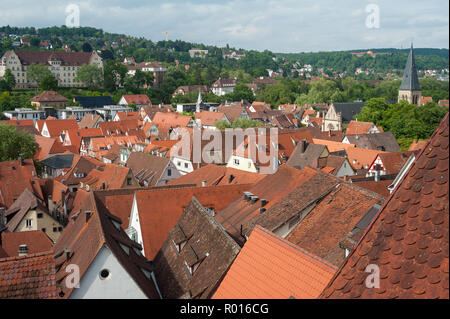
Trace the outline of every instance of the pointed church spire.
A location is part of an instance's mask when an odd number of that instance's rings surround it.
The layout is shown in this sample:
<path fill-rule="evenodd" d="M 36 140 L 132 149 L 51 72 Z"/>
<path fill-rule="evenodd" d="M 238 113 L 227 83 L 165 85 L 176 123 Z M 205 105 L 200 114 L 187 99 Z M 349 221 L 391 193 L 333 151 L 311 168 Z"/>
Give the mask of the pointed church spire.
<path fill-rule="evenodd" d="M 420 91 L 421 89 L 418 78 L 414 55 L 413 45 L 411 42 L 411 47 L 409 55 L 404 72 L 403 77 L 402 84 L 401 82 L 400 90 Z"/>

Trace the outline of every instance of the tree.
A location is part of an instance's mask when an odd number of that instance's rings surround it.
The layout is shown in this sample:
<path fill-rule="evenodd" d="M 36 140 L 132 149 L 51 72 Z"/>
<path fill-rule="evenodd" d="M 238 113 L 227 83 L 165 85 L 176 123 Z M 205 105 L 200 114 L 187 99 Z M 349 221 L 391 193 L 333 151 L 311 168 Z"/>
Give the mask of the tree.
<path fill-rule="evenodd" d="M 104 66 L 103 75 L 104 73 L 104 87 L 107 91 L 112 92 L 117 90 L 124 85 L 125 78 L 128 71 L 126 66 L 116 61 L 112 60 L 106 60 Z"/>
<path fill-rule="evenodd" d="M 82 46 L 82 51 L 85 52 L 92 52 L 93 50 L 92 46 L 87 42 L 85 42 Z"/>
<path fill-rule="evenodd" d="M 10 69 L 6 69 L 5 73 L 2 80 L 0 80 L 0 90 L 2 91 L 6 91 L 10 92 L 15 87 L 16 83 L 15 78 Z"/>
<path fill-rule="evenodd" d="M 40 89 L 45 91 L 52 90 L 56 90 L 58 87 L 58 82 L 56 78 L 52 75 L 48 75 L 50 76 L 47 76 L 40 82 L 39 87 Z"/>
<path fill-rule="evenodd" d="M 24 131 L 20 131 L 14 126 L 0 123 L 0 161 L 6 161 L 17 160 L 21 156 L 25 159 L 32 158 L 39 146 L 35 141 L 32 135 Z"/>
<path fill-rule="evenodd" d="M 251 103 L 255 100 L 255 97 L 251 89 L 246 84 L 242 83 L 238 82 L 240 83 L 237 83 L 232 94 L 233 96 L 233 100 L 236 101 L 246 100 Z"/>
<path fill-rule="evenodd" d="M 86 85 L 89 89 L 94 90 L 101 87 L 103 84 L 103 73 L 102 69 L 98 67 L 99 66 L 93 64 L 89 65 L 90 64 L 85 64 L 78 69 L 77 72 L 75 79 L 76 82 L 80 82 Z"/>
<path fill-rule="evenodd" d="M 47 77 L 52 76 L 53 76 L 51 72 L 48 68 L 48 67 L 42 64 L 33 64 L 28 67 L 27 77 L 36 82 L 38 86 L 39 86 L 42 80 Z"/>
<path fill-rule="evenodd" d="M 113 53 L 109 50 L 105 49 L 107 50 L 102 50 L 100 55 L 103 60 L 113 60 L 114 58 L 114 57 Z"/>

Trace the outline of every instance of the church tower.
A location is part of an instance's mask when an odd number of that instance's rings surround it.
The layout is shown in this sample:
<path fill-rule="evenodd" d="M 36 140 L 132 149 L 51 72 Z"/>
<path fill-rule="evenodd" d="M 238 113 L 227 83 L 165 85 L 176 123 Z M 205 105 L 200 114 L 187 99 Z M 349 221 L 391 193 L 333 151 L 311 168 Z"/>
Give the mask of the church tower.
<path fill-rule="evenodd" d="M 406 66 L 404 71 L 403 78 L 399 91 L 398 102 L 405 100 L 412 104 L 418 105 L 422 105 L 422 96 L 421 89 L 418 78 L 414 55 L 413 47 L 412 44 Z"/>

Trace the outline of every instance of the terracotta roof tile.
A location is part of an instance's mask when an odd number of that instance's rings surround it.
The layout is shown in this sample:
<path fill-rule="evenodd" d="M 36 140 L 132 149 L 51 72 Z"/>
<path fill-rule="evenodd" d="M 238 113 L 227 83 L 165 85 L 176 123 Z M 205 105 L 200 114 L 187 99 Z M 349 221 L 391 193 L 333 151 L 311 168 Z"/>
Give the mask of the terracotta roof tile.
<path fill-rule="evenodd" d="M 144 254 L 149 260 L 153 259 L 166 239 L 170 229 L 174 227 L 184 210 L 193 196 L 204 206 L 218 211 L 223 209 L 230 203 L 241 195 L 244 190 L 248 189 L 251 185 L 245 184 L 240 185 L 213 186 L 211 187 L 191 187 L 147 190 L 136 192 L 136 200 L 142 232 Z"/>
<path fill-rule="evenodd" d="M 26 245 L 28 250 L 28 254 L 34 254 L 46 252 L 51 251 L 53 244 L 49 237 L 42 231 L 38 230 L 39 231 L 28 231 L 8 233 L 1 233 L 1 239 L 2 247 L 9 257 L 18 256 L 19 246 L 22 245 Z"/>
<path fill-rule="evenodd" d="M 320 296 L 324 298 L 413 298 L 422 299 L 449 298 L 448 276 L 449 222 L 448 171 L 449 147 L 449 117 L 448 112 L 427 144 L 383 207 L 376 216 L 356 246 Z M 380 272 L 380 288 L 368 288 L 363 284 L 368 275 L 365 271 L 367 264 L 378 264 Z"/>
<path fill-rule="evenodd" d="M 374 123 L 370 122 L 351 121 L 348 125 L 347 129 L 346 130 L 346 135 L 364 134 L 368 134 L 370 129 L 374 127 L 375 125 Z"/>
<path fill-rule="evenodd" d="M 171 299 L 176 298 L 196 298 L 205 299 L 210 298 L 217 288 L 218 284 L 239 251 L 239 247 L 214 218 L 210 211 L 200 204 L 195 196 L 189 202 L 178 220 L 172 227 L 167 239 L 154 260 L 155 272 L 163 297 Z M 175 245 L 182 243 L 185 243 L 179 252 Z"/>
<path fill-rule="evenodd" d="M 255 183 L 264 178 L 265 176 L 257 173 L 253 173 L 224 166 L 221 166 L 213 164 L 209 164 L 187 174 L 168 182 L 168 185 L 173 185 L 194 184 L 198 186 L 202 186 L 202 182 L 205 181 L 207 186 L 238 184 L 248 184 Z"/>
<path fill-rule="evenodd" d="M 4 259 L 0 259 L 0 299 L 52 299 L 57 297 L 56 292 L 57 291 L 55 277 L 55 263 L 51 252 L 37 254 L 20 257 L 13 257 Z"/>
<path fill-rule="evenodd" d="M 67 102 L 68 100 L 67 98 L 58 93 L 54 91 L 45 91 L 40 94 L 37 95 L 31 99 L 31 102 Z"/>
<path fill-rule="evenodd" d="M 20 161 L 14 161 L 0 162 L 0 207 L 10 207 L 18 197 L 22 194 L 25 189 L 29 190 L 40 198 L 43 199 L 42 191 L 38 181 L 36 170 L 32 159 L 28 160 L 24 160 L 24 166 L 22 166 Z"/>
<path fill-rule="evenodd" d="M 249 238 L 228 271 L 214 296 L 215 299 L 287 299 L 291 297 L 298 299 L 314 299 L 318 297 L 337 269 L 336 267 L 261 227 L 256 225 Z"/>

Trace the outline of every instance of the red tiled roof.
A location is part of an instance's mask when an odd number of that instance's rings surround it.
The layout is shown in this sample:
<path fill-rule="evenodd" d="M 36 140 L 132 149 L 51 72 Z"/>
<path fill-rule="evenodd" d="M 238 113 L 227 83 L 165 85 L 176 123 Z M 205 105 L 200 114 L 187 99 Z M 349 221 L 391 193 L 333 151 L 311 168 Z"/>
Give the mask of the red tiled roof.
<path fill-rule="evenodd" d="M 49 237 L 41 230 L 37 230 L 35 231 L 29 231 L 6 233 L 1 233 L 1 246 L 6 253 L 10 257 L 18 256 L 19 245 L 26 245 L 28 250 L 28 254 L 34 254 L 46 252 L 51 251 L 53 244 Z"/>
<path fill-rule="evenodd" d="M 323 298 L 390 298 L 422 299 L 449 298 L 449 191 L 449 114 L 447 113 L 427 144 L 385 204 L 377 214 L 356 246 L 320 296 Z M 369 274 L 366 270 L 369 264 L 376 264 L 379 268 L 379 288 L 369 288 L 364 284 Z"/>
<path fill-rule="evenodd" d="M 15 53 L 19 58 L 23 65 L 40 64 L 47 64 L 51 58 L 61 61 L 61 66 L 80 66 L 84 64 L 88 64 L 94 52 L 85 53 L 87 52 L 67 52 L 45 51 L 15 51 Z"/>
<path fill-rule="evenodd" d="M 45 91 L 40 94 L 37 95 L 31 99 L 31 102 L 67 102 L 68 100 L 67 98 L 58 93 L 54 91 Z"/>
<path fill-rule="evenodd" d="M 215 294 L 213 299 L 287 299 L 291 297 L 298 299 L 314 299 L 318 297 L 337 269 L 336 267 L 261 227 L 256 226 L 225 276 Z"/>
<path fill-rule="evenodd" d="M 169 125 L 172 127 L 187 127 L 187 125 L 191 122 L 192 118 L 189 116 L 180 115 L 173 113 L 165 113 L 157 112 L 154 117 L 152 121 L 157 125 Z"/>
<path fill-rule="evenodd" d="M 119 120 L 119 121 L 126 120 L 139 120 L 140 116 L 140 112 L 117 112 L 115 116 L 117 116 Z"/>
<path fill-rule="evenodd" d="M 122 98 L 124 98 L 127 104 L 142 105 L 151 105 L 152 103 L 146 94 L 139 94 L 137 95 L 123 95 Z"/>
<path fill-rule="evenodd" d="M 43 199 L 42 191 L 38 181 L 36 170 L 32 159 L 28 160 L 24 160 L 24 166 L 21 166 L 20 161 L 14 161 L 0 162 L 0 207 L 10 207 L 14 202 L 23 192 L 26 189 L 30 190 L 33 194 L 36 194 L 39 198 Z"/>
<path fill-rule="evenodd" d="M 57 297 L 56 293 L 55 266 L 53 255 L 51 252 L 37 254 L 19 257 L 15 257 L 0 259 L 0 299 L 52 299 Z"/>
<path fill-rule="evenodd" d="M 196 119 L 200 119 L 202 125 L 213 126 L 215 126 L 216 121 L 221 121 L 225 114 L 220 112 L 204 111 L 200 111 L 202 112 L 196 112 L 195 115 Z"/>
<path fill-rule="evenodd" d="M 375 126 L 374 123 L 370 122 L 351 121 L 348 125 L 347 129 L 346 130 L 346 135 L 366 134 L 368 134 L 370 129 L 374 126 Z"/>
<path fill-rule="evenodd" d="M 202 186 L 202 182 L 205 181 L 207 186 L 225 185 L 234 184 L 248 184 L 255 183 L 264 178 L 265 175 L 245 171 L 229 167 L 212 164 L 208 164 L 187 174 L 168 182 L 168 185 L 173 185 L 194 184 L 198 186 Z"/>
<path fill-rule="evenodd" d="M 173 228 L 183 212 L 183 208 L 187 207 L 192 197 L 195 196 L 202 205 L 208 208 L 212 208 L 216 211 L 222 210 L 231 202 L 240 196 L 244 190 L 248 189 L 250 185 L 245 184 L 233 185 L 206 187 L 195 187 L 168 189 L 156 189 L 136 192 L 136 198 L 143 239 L 143 246 L 145 255 L 149 260 L 153 259 L 163 244 L 167 237 L 169 230 Z"/>
<path fill-rule="evenodd" d="M 71 129 L 77 130 L 79 128 L 76 120 L 70 119 L 61 119 L 59 120 L 46 120 L 45 123 L 47 127 L 50 137 L 59 137 L 59 136 L 64 130 Z M 42 132 L 43 128 L 41 131 L 41 135 L 43 133 Z"/>
<path fill-rule="evenodd" d="M 56 275 L 56 282 L 62 284 L 68 274 L 65 270 L 68 264 L 75 264 L 79 267 L 81 280 L 102 248 L 105 247 L 110 250 L 121 266 L 130 276 L 148 298 L 160 299 L 152 279 L 147 277 L 142 271 L 142 269 L 148 272 L 152 271 L 146 259 L 135 251 L 141 249 L 140 245 L 131 240 L 120 226 L 121 220 L 111 214 L 93 192 L 90 192 L 86 200 L 81 204 L 78 216 L 73 215 L 57 242 L 54 249 L 55 262 L 59 269 Z M 72 293 L 74 288 L 69 288 L 64 285 L 58 286 L 58 294 L 62 292 L 61 298 L 69 298 Z M 86 211 L 91 211 L 90 217 L 87 219 L 85 215 Z M 128 248 L 128 253 L 124 250 L 123 246 Z M 124 295 L 123 298 L 128 297 Z"/>

